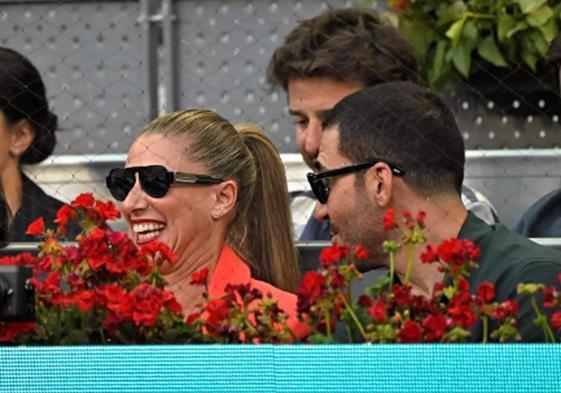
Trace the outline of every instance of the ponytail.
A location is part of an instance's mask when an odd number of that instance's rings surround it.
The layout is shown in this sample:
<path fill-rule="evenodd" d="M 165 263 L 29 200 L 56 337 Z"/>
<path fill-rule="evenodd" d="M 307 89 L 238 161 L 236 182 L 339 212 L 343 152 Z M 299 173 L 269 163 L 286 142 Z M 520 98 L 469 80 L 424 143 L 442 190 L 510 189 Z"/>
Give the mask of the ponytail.
<path fill-rule="evenodd" d="M 284 166 L 276 149 L 271 142 L 263 133 L 259 127 L 251 124 L 241 124 L 235 126 L 252 156 L 255 164 L 256 174 L 254 191 L 246 212 L 241 212 L 239 224 L 241 228 L 245 228 L 245 238 L 242 247 L 251 261 L 258 261 L 261 273 L 259 278 L 272 283 L 283 290 L 294 291 L 299 283 L 299 270 L 297 253 L 294 245 L 285 170 Z"/>

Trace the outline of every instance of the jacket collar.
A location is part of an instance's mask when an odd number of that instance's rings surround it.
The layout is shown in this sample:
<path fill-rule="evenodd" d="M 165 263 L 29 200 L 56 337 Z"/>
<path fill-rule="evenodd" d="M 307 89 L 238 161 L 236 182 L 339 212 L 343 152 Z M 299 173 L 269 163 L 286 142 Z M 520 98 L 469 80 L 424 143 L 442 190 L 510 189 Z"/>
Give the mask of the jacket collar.
<path fill-rule="evenodd" d="M 251 280 L 251 273 L 249 268 L 245 262 L 237 255 L 231 247 L 226 244 L 224 244 L 216 266 L 209 283 L 208 292 L 209 296 L 214 299 L 221 298 L 225 293 L 225 289 L 228 284 L 238 285 L 241 284 L 248 284 Z"/>

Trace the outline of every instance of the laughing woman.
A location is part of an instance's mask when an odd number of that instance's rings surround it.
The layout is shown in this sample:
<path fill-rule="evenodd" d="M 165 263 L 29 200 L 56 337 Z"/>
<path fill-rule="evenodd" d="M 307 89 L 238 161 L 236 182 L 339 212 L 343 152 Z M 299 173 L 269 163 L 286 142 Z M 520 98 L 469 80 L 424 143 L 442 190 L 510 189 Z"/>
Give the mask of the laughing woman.
<path fill-rule="evenodd" d="M 207 267 L 210 271 L 208 291 L 211 298 L 222 297 L 227 284 L 248 284 L 266 294 L 270 292 L 291 320 L 295 322 L 296 296 L 291 293 L 299 284 L 297 257 L 292 238 L 286 179 L 283 165 L 273 144 L 255 126 L 245 125 L 237 128 L 214 112 L 203 110 L 190 110 L 168 114 L 155 120 L 146 127 L 129 150 L 125 169 L 113 169 L 107 179 L 107 184 L 113 196 L 122 202 L 122 210 L 133 239 L 138 246 L 156 239 L 166 243 L 179 258 L 172 266 L 162 266 L 162 273 L 187 315 L 202 299 L 202 287 L 190 284 L 192 273 Z"/>

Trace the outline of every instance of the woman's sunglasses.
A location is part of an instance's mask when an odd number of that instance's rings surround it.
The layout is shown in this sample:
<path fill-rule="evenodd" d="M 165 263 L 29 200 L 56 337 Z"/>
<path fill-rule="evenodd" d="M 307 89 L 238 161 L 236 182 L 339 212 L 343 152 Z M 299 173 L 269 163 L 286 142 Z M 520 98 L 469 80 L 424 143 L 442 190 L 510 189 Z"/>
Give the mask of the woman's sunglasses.
<path fill-rule="evenodd" d="M 406 173 L 395 165 L 391 164 L 386 161 L 378 159 L 374 159 L 364 163 L 351 165 L 344 167 L 317 173 L 308 173 L 307 178 L 313 192 L 318 201 L 323 204 L 327 203 L 330 191 L 328 178 L 356 172 L 369 168 L 380 162 L 384 162 L 388 165 L 395 176 L 402 176 Z"/>
<path fill-rule="evenodd" d="M 122 168 L 112 169 L 106 179 L 106 184 L 112 195 L 117 201 L 124 201 L 136 182 L 136 173 L 138 173 L 141 187 L 146 194 L 154 198 L 161 198 L 165 196 L 172 184 L 197 184 L 204 185 L 217 184 L 223 182 L 223 180 L 206 175 L 168 171 L 164 166 L 156 165 L 151 166 Z"/>

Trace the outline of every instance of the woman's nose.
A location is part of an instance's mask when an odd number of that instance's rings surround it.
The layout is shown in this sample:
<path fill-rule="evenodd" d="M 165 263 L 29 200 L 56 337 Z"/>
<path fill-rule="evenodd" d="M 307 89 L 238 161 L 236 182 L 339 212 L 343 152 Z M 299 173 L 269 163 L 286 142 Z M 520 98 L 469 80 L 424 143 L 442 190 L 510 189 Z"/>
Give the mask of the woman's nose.
<path fill-rule="evenodd" d="M 137 172 L 135 175 L 135 182 L 132 188 L 121 205 L 123 212 L 129 213 L 135 210 L 146 208 L 147 204 L 147 201 L 145 197 L 145 194 L 140 185 L 139 176 Z"/>

